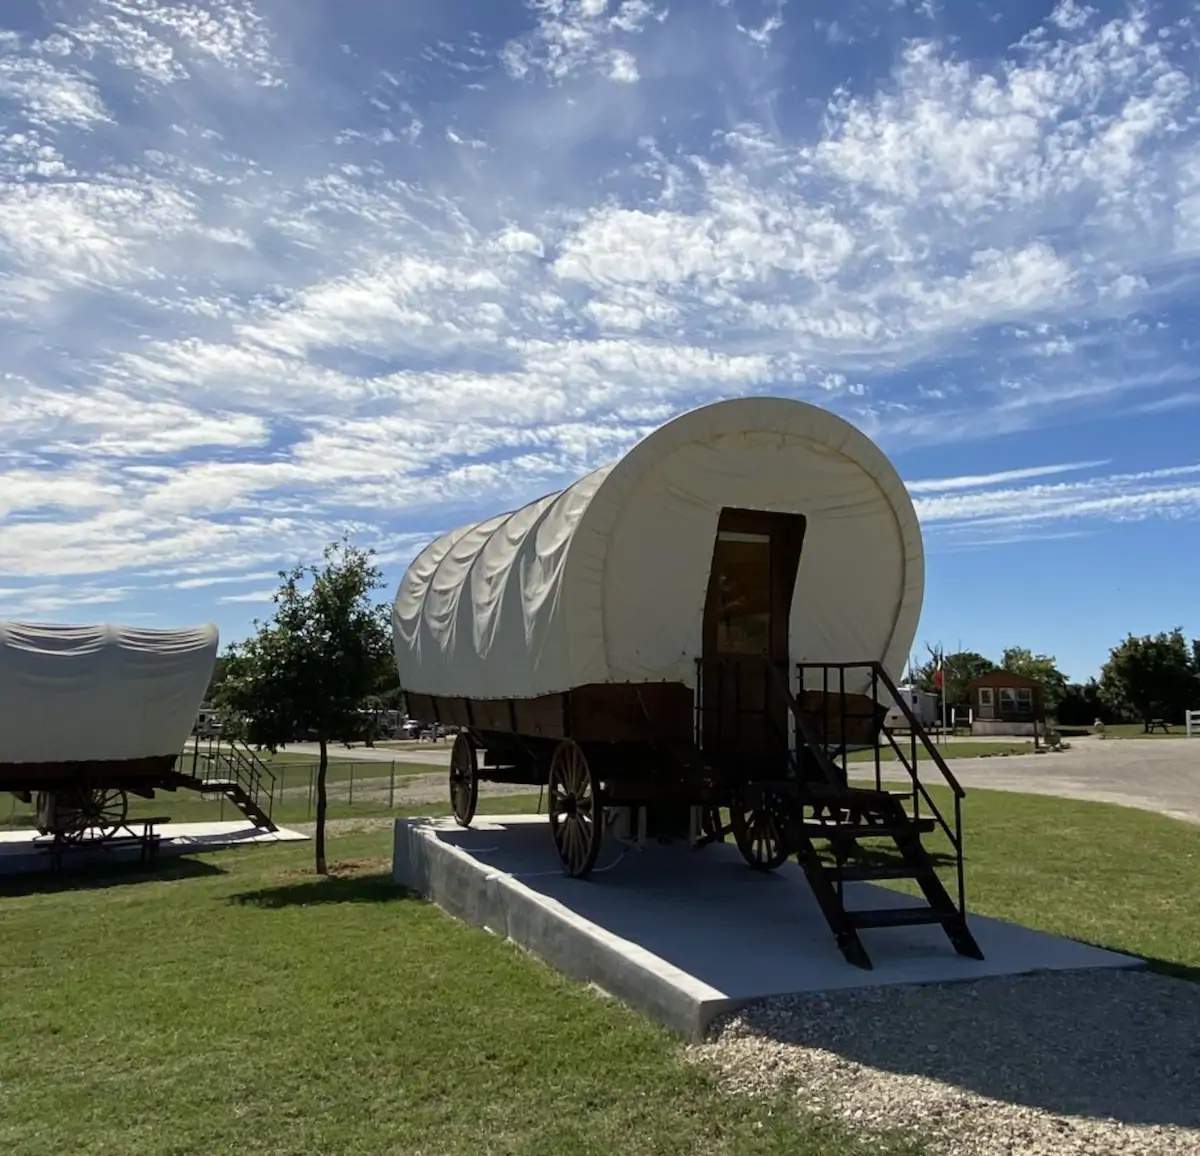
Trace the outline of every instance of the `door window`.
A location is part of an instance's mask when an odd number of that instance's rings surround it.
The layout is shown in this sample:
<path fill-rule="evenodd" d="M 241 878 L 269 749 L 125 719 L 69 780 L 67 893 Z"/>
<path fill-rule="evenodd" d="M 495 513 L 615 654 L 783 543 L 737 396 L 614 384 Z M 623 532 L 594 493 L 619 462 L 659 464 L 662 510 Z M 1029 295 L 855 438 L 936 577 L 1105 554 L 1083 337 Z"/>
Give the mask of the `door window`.
<path fill-rule="evenodd" d="M 714 558 L 716 609 L 716 649 L 719 654 L 740 655 L 767 655 L 770 644 L 770 570 L 771 556 L 769 535 L 723 531 L 718 533 Z"/>

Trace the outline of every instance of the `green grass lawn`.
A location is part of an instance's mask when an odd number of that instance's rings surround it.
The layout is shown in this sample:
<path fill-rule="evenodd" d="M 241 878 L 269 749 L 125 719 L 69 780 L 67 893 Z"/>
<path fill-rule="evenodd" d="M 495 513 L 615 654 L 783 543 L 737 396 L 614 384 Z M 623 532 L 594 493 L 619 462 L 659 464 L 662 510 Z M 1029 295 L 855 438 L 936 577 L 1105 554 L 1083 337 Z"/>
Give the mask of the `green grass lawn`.
<path fill-rule="evenodd" d="M 1032 741 L 990 742 L 956 742 L 952 740 L 935 744 L 937 749 L 945 759 L 973 758 L 989 756 L 1031 754 L 1035 751 Z M 849 758 L 851 762 L 875 762 L 873 749 L 852 752 Z M 888 748 L 881 753 L 881 761 L 898 761 L 893 749 Z M 910 747 L 907 739 L 897 736 L 897 741 L 906 757 L 910 757 Z M 929 757 L 919 741 L 917 749 L 919 763 L 924 763 Z"/>
<path fill-rule="evenodd" d="M 1156 968 L 1200 981 L 1200 827 L 1143 811 L 1108 804 L 972 789 L 963 801 L 968 909 L 1151 959 Z M 950 791 L 931 787 L 931 793 L 945 816 L 953 815 Z M 924 837 L 930 851 L 949 853 L 949 844 L 938 832 Z M 897 889 L 915 891 L 915 885 L 896 883 Z M 895 790 L 908 789 L 897 781 Z"/>
<path fill-rule="evenodd" d="M 562 977 L 513 946 L 397 891 L 388 878 L 389 832 L 332 839 L 332 856 L 349 865 L 325 881 L 307 874 L 311 846 L 256 848 L 162 864 L 153 877 L 120 870 L 95 879 L 0 885 L 5 947 L 0 959 L 0 1151 L 36 1156 L 42 1153 L 408 1153 L 449 1154 L 766 1153 L 818 1156 L 916 1153 L 909 1141 L 870 1143 L 832 1122 L 802 1114 L 785 1100 L 754 1102 L 722 1093 L 708 1072 L 684 1062 L 671 1035 L 618 1004 Z"/>
<path fill-rule="evenodd" d="M 799 1113 L 792 1100 L 749 1102 L 720 1091 L 706 1071 L 683 1063 L 675 1039 L 633 1012 L 560 976 L 512 946 L 395 890 L 389 880 L 390 830 L 332 838 L 331 858 L 345 865 L 327 881 L 309 875 L 312 845 L 261 847 L 163 862 L 152 875 L 118 868 L 101 875 L 0 881 L 0 1150 L 30 1154 L 70 1152 L 523 1153 L 784 1153 L 852 1156 L 920 1151 L 898 1136 L 877 1144 L 831 1122 Z M 1165 971 L 1200 979 L 1200 828 L 1130 808 L 976 790 L 965 800 L 970 908 L 1151 958 Z M 519 797 L 491 801 L 521 811 L 531 800 Z"/>
<path fill-rule="evenodd" d="M 1150 734 L 1145 733 L 1142 723 L 1116 724 L 1105 725 L 1105 739 L 1144 739 L 1148 738 L 1161 739 L 1187 738 L 1183 721 L 1167 720 L 1172 729 L 1166 733 L 1157 730 Z M 1072 733 L 1097 734 L 1094 728 L 1064 728 L 1062 732 L 1066 738 Z"/>
<path fill-rule="evenodd" d="M 445 799 L 436 803 L 407 804 L 401 789 L 397 789 L 394 807 L 389 807 L 386 792 L 388 780 L 384 778 L 364 783 L 351 804 L 344 788 L 331 792 L 327 816 L 332 819 L 422 815 L 449 813 Z M 242 819 L 241 814 L 231 803 L 205 797 L 190 791 L 181 790 L 174 793 L 160 791 L 152 801 L 130 796 L 128 814 L 132 817 L 167 816 L 172 823 L 214 822 Z M 272 815 L 277 824 L 286 825 L 314 821 L 314 810 L 309 805 L 306 791 L 291 792 L 290 788 L 276 801 Z M 479 798 L 480 813 L 532 813 L 538 809 L 538 793 Z M 0 828 L 22 829 L 35 827 L 34 806 L 20 802 L 9 794 L 0 794 Z"/>

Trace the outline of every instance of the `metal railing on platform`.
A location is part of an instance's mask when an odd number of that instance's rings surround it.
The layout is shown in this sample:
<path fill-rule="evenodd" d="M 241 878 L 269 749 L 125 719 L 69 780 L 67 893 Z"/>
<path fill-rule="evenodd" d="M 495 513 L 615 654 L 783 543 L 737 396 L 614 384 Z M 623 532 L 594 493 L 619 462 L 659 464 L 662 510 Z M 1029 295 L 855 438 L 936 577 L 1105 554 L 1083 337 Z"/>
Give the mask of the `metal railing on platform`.
<path fill-rule="evenodd" d="M 965 915 L 964 845 L 961 804 L 966 793 L 935 744 L 882 664 L 871 660 L 854 662 L 798 663 L 796 668 L 801 709 L 809 693 L 821 693 L 819 742 L 848 778 L 853 750 L 871 749 L 876 790 L 883 790 L 882 755 L 885 744 L 910 779 L 913 819 L 920 820 L 923 807 L 949 842 L 954 852 L 959 911 Z M 953 823 L 948 819 L 921 777 L 919 759 L 922 751 L 938 772 L 953 798 Z M 884 693 L 901 713 L 909 729 L 902 744 L 885 722 L 888 706 Z M 808 685 L 819 673 L 820 691 Z M 836 675 L 837 691 L 830 692 L 831 674 Z M 849 709 L 850 704 L 862 702 L 862 710 Z M 837 720 L 836 736 L 831 733 L 831 722 Z M 852 736 L 863 741 L 853 743 Z"/>

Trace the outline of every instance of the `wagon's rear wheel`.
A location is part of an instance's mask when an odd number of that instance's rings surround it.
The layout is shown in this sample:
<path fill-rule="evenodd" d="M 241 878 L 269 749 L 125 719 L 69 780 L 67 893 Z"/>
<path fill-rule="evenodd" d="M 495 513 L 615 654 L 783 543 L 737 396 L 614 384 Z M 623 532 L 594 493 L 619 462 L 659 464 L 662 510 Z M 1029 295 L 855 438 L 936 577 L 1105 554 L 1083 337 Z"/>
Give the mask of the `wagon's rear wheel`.
<path fill-rule="evenodd" d="M 59 792 L 55 806 L 55 828 L 61 839 L 71 843 L 81 842 L 90 830 L 95 837 L 103 840 L 113 836 L 126 819 L 128 804 L 127 794 L 123 789 L 112 787 L 80 787 L 70 791 Z"/>
<path fill-rule="evenodd" d="M 736 844 L 746 862 L 757 870 L 773 870 L 785 862 L 790 853 L 786 835 L 786 820 L 783 807 L 778 799 L 765 793 L 752 803 L 744 798 L 735 799 L 730 808 L 731 825 Z"/>
<path fill-rule="evenodd" d="M 452 751 L 449 778 L 449 790 L 452 809 L 457 823 L 465 827 L 470 825 L 476 811 L 478 795 L 478 770 L 475 744 L 467 733 L 460 731 L 455 739 Z"/>
<path fill-rule="evenodd" d="M 549 774 L 548 805 L 550 824 L 555 844 L 565 872 L 572 877 L 582 877 L 590 872 L 596 860 L 602 838 L 603 818 L 603 804 L 599 782 L 582 749 L 573 740 L 564 740 L 555 750 Z"/>

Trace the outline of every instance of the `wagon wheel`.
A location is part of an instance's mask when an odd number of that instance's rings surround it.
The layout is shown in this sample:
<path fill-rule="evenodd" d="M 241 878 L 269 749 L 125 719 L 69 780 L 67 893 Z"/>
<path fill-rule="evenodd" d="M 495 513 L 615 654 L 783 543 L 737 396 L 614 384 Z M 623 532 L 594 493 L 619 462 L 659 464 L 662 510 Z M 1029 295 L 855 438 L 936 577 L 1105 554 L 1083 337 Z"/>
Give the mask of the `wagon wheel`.
<path fill-rule="evenodd" d="M 599 783 L 582 749 L 573 740 L 562 741 L 555 751 L 549 773 L 548 810 L 552 834 L 565 872 L 572 877 L 582 877 L 590 872 L 596 860 L 602 837 L 603 805 Z"/>
<path fill-rule="evenodd" d="M 790 853 L 786 837 L 786 827 L 784 813 L 778 799 L 764 793 L 758 802 L 752 804 L 741 798 L 735 800 L 730 807 L 731 826 L 737 846 L 746 862 L 757 870 L 773 870 L 785 862 Z"/>
<path fill-rule="evenodd" d="M 449 790 L 452 809 L 457 823 L 464 827 L 469 826 L 475 814 L 478 796 L 478 774 L 476 746 L 467 732 L 458 732 L 453 745 L 449 776 Z"/>
<path fill-rule="evenodd" d="M 702 843 L 724 842 L 727 830 L 722 821 L 721 808 L 716 806 L 705 806 L 701 812 Z"/>
<path fill-rule="evenodd" d="M 74 844 L 82 841 L 89 831 L 95 831 L 100 840 L 109 839 L 126 820 L 128 800 L 125 790 L 113 787 L 80 787 L 71 795 L 60 794 L 56 807 L 56 821 L 61 839 Z"/>

